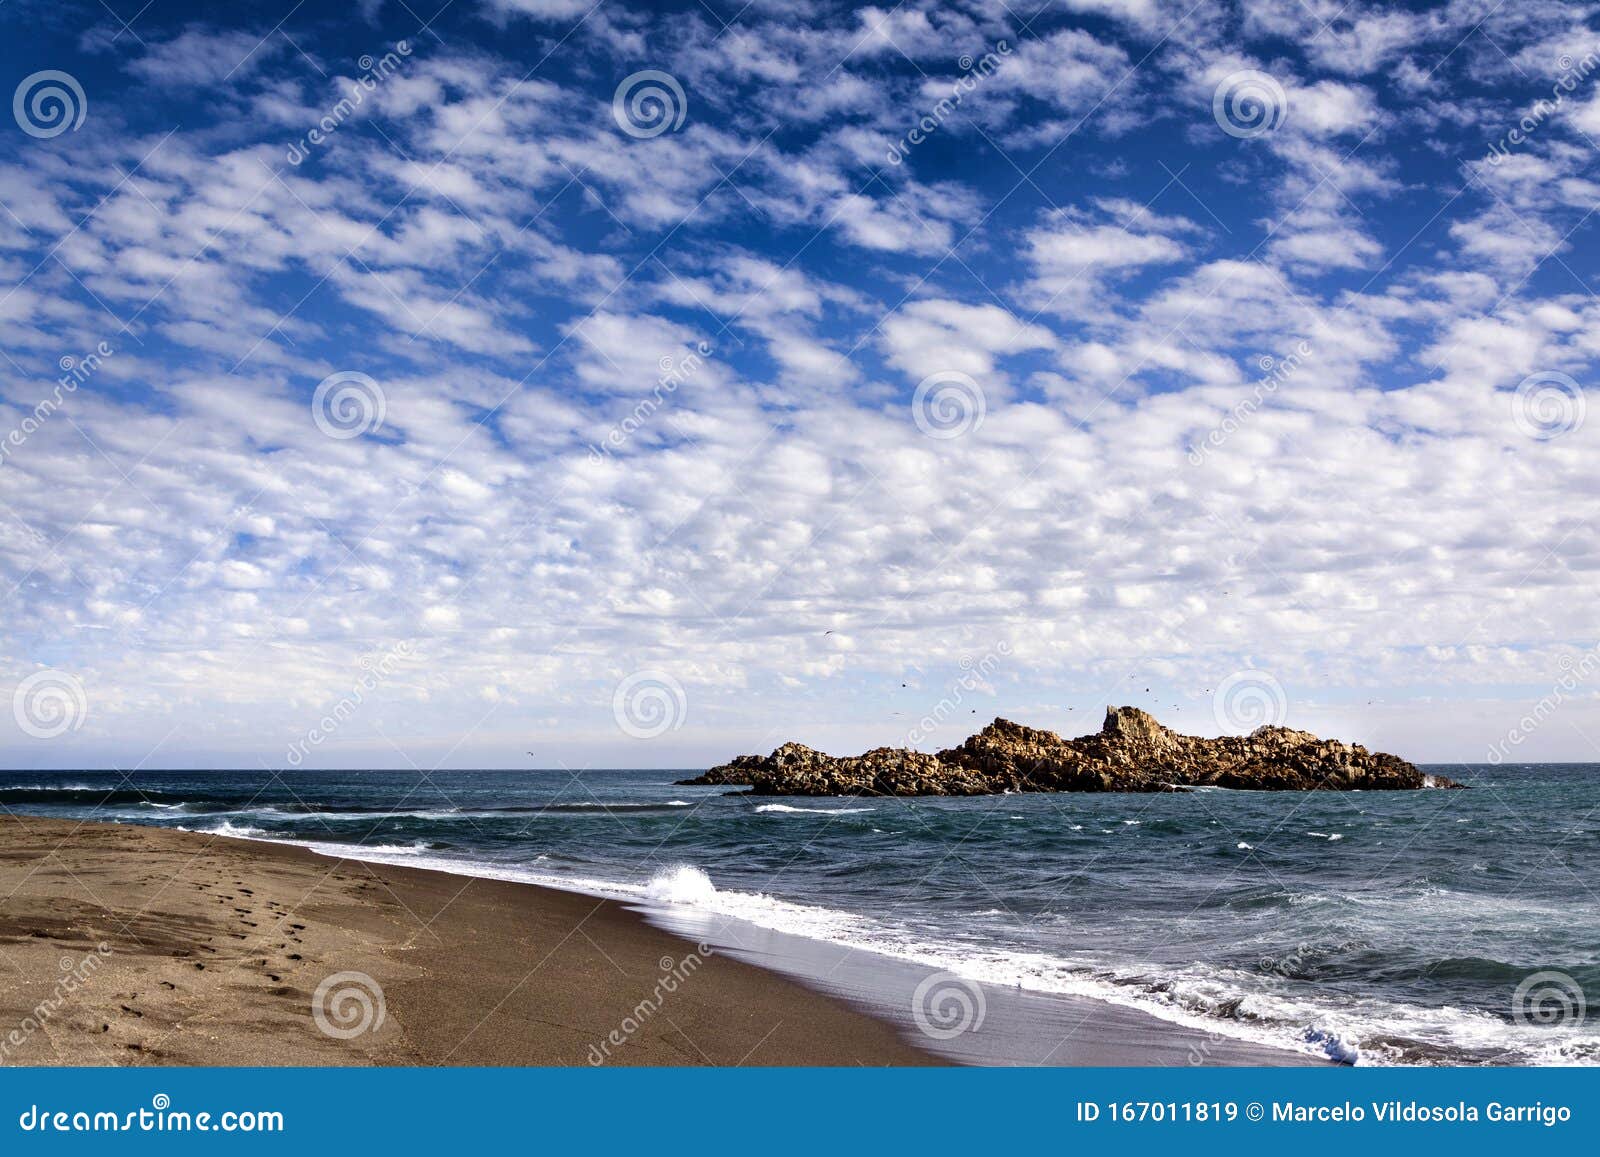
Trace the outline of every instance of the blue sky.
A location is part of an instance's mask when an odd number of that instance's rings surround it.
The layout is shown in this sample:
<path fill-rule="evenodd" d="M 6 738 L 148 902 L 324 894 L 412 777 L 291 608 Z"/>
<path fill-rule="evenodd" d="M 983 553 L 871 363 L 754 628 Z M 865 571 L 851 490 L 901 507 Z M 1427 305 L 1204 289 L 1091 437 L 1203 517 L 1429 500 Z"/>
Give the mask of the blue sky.
<path fill-rule="evenodd" d="M 1595 580 L 1596 418 L 1584 421 L 1600 347 L 1595 250 L 1600 4 L 1113 0 L 641 5 L 552 0 L 194 5 L 10 3 L 0 10 L 13 112 L 0 134 L 0 689 L 0 740 L 8 766 L 688 766 L 795 738 L 832 750 L 953 743 L 996 713 L 1073 734 L 1096 727 L 1105 703 L 1133 702 L 1196 734 L 1284 722 L 1429 760 L 1594 759 L 1600 726 Z"/>

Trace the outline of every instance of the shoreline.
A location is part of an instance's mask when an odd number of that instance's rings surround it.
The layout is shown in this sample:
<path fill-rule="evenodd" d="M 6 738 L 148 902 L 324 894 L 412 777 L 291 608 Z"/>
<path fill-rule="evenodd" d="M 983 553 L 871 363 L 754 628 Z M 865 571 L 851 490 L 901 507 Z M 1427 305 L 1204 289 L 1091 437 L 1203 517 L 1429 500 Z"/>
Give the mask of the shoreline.
<path fill-rule="evenodd" d="M 0 1064 L 642 1064 L 1319 1065 L 1320 1057 L 1201 1031 L 1105 1001 L 958 982 L 928 991 L 931 970 L 899 959 L 729 919 L 530 883 L 349 857 L 287 843 L 131 824 L 65 821 L 12 815 L 0 822 L 0 1024 Z M 320 983 L 344 972 L 360 973 L 382 994 L 381 1022 L 347 1040 L 319 1030 L 311 1012 Z M 93 930 L 107 931 L 112 948 L 91 979 L 19 1047 L 8 1047 L 3 1034 L 59 987 L 71 954 L 97 953 Z M 328 988 L 323 1004 L 337 1034 L 377 1011 L 365 979 Z M 926 1013 L 940 996 L 977 1003 L 964 1032 L 930 1031 Z M 242 1021 L 241 1033 L 211 1031 L 222 1021 Z M 19 967 L 20 944 L 42 959 Z"/>
<path fill-rule="evenodd" d="M 12 815 L 0 821 L 0 1062 L 9 1065 L 924 1065 L 942 1062 L 904 1040 L 893 1027 L 795 982 L 659 930 L 616 902 L 528 885 L 329 857 L 295 846 L 135 825 L 65 821 Z"/>

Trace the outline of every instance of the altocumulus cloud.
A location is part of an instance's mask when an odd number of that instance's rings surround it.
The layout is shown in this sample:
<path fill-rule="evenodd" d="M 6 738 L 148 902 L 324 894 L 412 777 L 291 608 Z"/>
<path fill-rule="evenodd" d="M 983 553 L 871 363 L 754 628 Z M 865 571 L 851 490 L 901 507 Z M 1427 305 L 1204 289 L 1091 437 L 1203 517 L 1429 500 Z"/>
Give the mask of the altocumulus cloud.
<path fill-rule="evenodd" d="M 145 12 L 126 30 L 100 5 L 0 13 L 27 59 L 72 76 L 86 101 L 78 126 L 44 137 L 18 123 L 0 160 L 0 579 L 7 592 L 0 686 L 61 671 L 85 706 L 60 736 L 9 733 L 21 760 L 44 764 L 270 762 L 359 684 L 363 703 L 315 752 L 326 763 L 517 765 L 528 747 L 569 762 L 682 765 L 795 736 L 838 749 L 895 741 L 982 655 L 1005 654 L 982 686 L 995 711 L 1072 731 L 1102 702 L 1137 701 L 1196 731 L 1213 730 L 1209 691 L 1240 670 L 1269 670 L 1288 695 L 1290 720 L 1432 758 L 1477 757 L 1600 633 L 1594 601 L 1597 335 L 1593 91 L 1575 90 L 1504 158 L 1490 150 L 1591 51 L 1594 5 L 1541 1 L 1482 13 L 1351 4 L 1337 14 L 1299 3 L 1073 2 L 1027 23 L 983 4 L 749 6 L 726 29 L 702 7 L 462 1 L 425 28 L 401 6 L 373 6 L 371 21 L 305 4 L 281 26 Z M 612 698 L 644 673 L 684 706 L 674 726 L 643 740 L 618 729 Z M 1591 689 L 1579 689 L 1520 754 L 1577 757 L 1600 722 Z M 661 106 L 648 134 L 626 123 L 643 73 Z M 926 116 L 939 127 L 891 166 L 887 152 Z M 288 150 L 324 122 L 338 127 L 293 163 Z"/>

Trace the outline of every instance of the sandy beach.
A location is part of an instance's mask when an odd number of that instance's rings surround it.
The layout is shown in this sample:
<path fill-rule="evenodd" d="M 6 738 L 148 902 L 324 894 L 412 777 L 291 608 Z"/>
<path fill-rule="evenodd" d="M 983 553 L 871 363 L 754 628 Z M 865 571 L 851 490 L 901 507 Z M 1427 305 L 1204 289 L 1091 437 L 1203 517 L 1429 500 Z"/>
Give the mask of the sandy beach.
<path fill-rule="evenodd" d="M 645 915 L 617 901 L 527 884 L 334 857 L 296 846 L 137 825 L 68 821 L 10 814 L 0 820 L 0 1064 L 63 1065 L 1050 1065 L 1295 1065 L 1319 1063 L 1306 1054 L 1219 1037 L 1107 1002 L 984 985 L 982 1031 L 929 1034 L 916 1022 L 930 970 L 901 960 L 680 910 Z"/>
<path fill-rule="evenodd" d="M 661 931 L 614 902 L 529 886 L 329 858 L 294 847 L 127 825 L 66 822 L 11 815 L 0 819 L 0 1062 L 16 1065 L 913 1065 L 937 1063 L 882 1022 L 789 980 Z"/>

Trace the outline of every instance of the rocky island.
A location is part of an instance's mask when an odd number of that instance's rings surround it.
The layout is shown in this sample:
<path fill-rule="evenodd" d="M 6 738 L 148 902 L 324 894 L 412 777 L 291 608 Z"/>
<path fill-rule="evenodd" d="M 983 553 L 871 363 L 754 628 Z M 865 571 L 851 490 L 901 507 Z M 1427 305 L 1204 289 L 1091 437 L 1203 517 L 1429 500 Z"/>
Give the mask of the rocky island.
<path fill-rule="evenodd" d="M 898 748 L 879 748 L 854 757 L 833 757 L 797 743 L 786 743 L 768 756 L 744 755 L 681 783 L 685 785 L 742 785 L 759 795 L 973 796 L 1009 792 L 1170 792 L 1202 786 L 1259 790 L 1404 790 L 1464 786 L 1441 776 L 1427 774 L 1399 757 L 1284 727 L 1263 726 L 1246 736 L 1198 737 L 1174 733 L 1145 711 L 1131 707 L 1111 707 L 1100 732 L 1073 739 L 999 718 L 959 746 L 933 754 Z"/>

